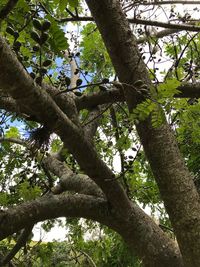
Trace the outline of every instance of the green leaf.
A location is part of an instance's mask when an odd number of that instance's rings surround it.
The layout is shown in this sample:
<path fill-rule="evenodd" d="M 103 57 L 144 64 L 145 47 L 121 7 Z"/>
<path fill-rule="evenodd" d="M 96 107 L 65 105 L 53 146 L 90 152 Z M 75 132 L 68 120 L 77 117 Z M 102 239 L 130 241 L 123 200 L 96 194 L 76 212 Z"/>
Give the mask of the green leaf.
<path fill-rule="evenodd" d="M 157 88 L 158 94 L 158 98 L 171 98 L 175 95 L 173 94 L 178 94 L 180 91 L 177 89 L 180 84 L 181 84 L 180 81 L 179 81 L 175 78 L 170 78 L 172 79 L 167 79 L 165 82 L 160 84 Z"/>
<path fill-rule="evenodd" d="M 28 181 L 26 181 L 20 184 L 18 194 L 19 192 L 19 197 L 20 197 L 25 201 L 34 199 L 41 194 L 41 189 L 37 186 L 31 187 Z"/>
<path fill-rule="evenodd" d="M 68 0 L 68 2 L 70 6 L 70 7 L 75 8 L 78 6 L 78 2 L 80 1 L 77 0 Z"/>
<path fill-rule="evenodd" d="M 163 123 L 165 119 L 165 114 L 162 108 L 160 107 L 162 106 L 156 105 L 154 109 L 151 114 L 151 119 L 152 125 L 155 129 L 156 128 L 160 127 Z"/>
<path fill-rule="evenodd" d="M 14 126 L 10 127 L 11 128 L 7 131 L 6 132 L 5 136 L 8 138 L 19 138 L 20 136 L 20 135 L 19 131 L 17 127 L 12 127 Z"/>
<path fill-rule="evenodd" d="M 39 20 L 35 19 L 33 19 L 33 23 L 32 21 L 34 27 L 38 30 L 41 30 L 42 28 L 41 22 Z"/>
<path fill-rule="evenodd" d="M 149 99 L 148 99 L 144 101 L 136 106 L 136 107 L 133 111 L 132 115 L 131 116 L 133 120 L 137 120 L 142 121 L 146 119 L 154 109 L 155 107 L 155 103 L 153 102 Z"/>
<path fill-rule="evenodd" d="M 7 194 L 3 192 L 0 192 L 0 206 L 6 206 L 8 203 L 8 199 L 9 199 Z"/>
<path fill-rule="evenodd" d="M 68 0 L 60 0 L 58 4 L 59 4 L 59 11 L 62 12 L 64 11 L 68 3 Z"/>
<path fill-rule="evenodd" d="M 51 26 L 49 30 L 49 36 L 50 34 L 49 43 L 50 45 L 52 50 L 56 53 L 60 54 L 60 52 L 67 49 L 69 45 L 68 46 L 68 41 L 64 31 L 55 21 L 52 17 L 48 16 L 46 18 L 51 22 Z"/>

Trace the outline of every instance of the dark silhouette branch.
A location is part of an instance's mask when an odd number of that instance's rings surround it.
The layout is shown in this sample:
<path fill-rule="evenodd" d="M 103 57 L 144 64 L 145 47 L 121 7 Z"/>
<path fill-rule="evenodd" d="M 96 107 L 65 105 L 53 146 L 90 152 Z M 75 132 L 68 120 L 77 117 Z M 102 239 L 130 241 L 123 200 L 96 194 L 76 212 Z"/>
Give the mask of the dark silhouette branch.
<path fill-rule="evenodd" d="M 17 144 L 28 147 L 29 145 L 25 140 L 21 140 L 17 138 L 12 138 L 0 137 L 0 143 L 4 142 L 8 142 L 12 143 Z"/>
<path fill-rule="evenodd" d="M 170 29 L 179 30 L 184 30 L 189 31 L 200 32 L 200 27 L 198 26 L 186 24 L 177 24 L 161 22 L 157 21 L 153 21 L 145 19 L 129 18 L 126 19 L 131 23 L 139 24 L 144 25 L 159 27 Z M 91 16 L 83 16 L 85 17 L 74 15 L 73 13 L 73 16 L 65 18 L 61 18 L 61 19 L 54 18 L 57 22 L 62 23 L 67 22 L 90 21 L 94 21 L 94 18 Z M 52 16 L 50 13 L 43 4 L 40 3 L 41 6 L 44 11 L 48 14 Z M 146 2 L 142 3 L 146 5 L 150 5 L 151 3 L 144 3 Z M 135 4 L 143 4 L 139 2 Z M 160 3 L 156 1 L 157 2 L 152 2 L 155 3 Z M 159 2 L 162 3 L 164 2 Z"/>
<path fill-rule="evenodd" d="M 200 32 L 200 27 L 198 26 L 186 24 L 177 24 L 164 22 L 148 20 L 147 18 L 146 20 L 144 19 L 130 18 L 128 19 L 129 23 L 132 23 L 144 25 L 158 27 L 170 29 L 179 30 L 183 30 L 195 32 Z"/>
<path fill-rule="evenodd" d="M 24 229 L 18 239 L 15 245 L 12 249 L 0 262 L 0 266 L 4 266 L 8 263 L 10 263 L 10 262 L 22 247 L 25 246 L 26 242 L 30 235 L 32 231 L 32 229 L 34 225 L 33 224 L 29 226 Z"/>
<path fill-rule="evenodd" d="M 178 30 L 183 30 L 195 32 L 200 32 L 200 27 L 198 26 L 186 24 L 177 24 L 157 21 L 141 19 L 133 18 L 128 18 L 129 23 L 139 24 L 143 25 L 159 27 L 164 28 Z M 58 19 L 56 20 L 61 23 L 65 22 L 82 21 L 94 21 L 92 17 L 72 17 L 68 18 Z"/>
<path fill-rule="evenodd" d="M 5 19 L 15 6 L 17 4 L 18 0 L 8 0 L 7 4 L 0 10 L 0 20 L 1 20 Z"/>
<path fill-rule="evenodd" d="M 180 92 L 179 94 L 175 94 L 174 97 L 179 98 L 200 98 L 200 83 L 188 83 L 184 84 L 184 83 L 177 88 Z"/>

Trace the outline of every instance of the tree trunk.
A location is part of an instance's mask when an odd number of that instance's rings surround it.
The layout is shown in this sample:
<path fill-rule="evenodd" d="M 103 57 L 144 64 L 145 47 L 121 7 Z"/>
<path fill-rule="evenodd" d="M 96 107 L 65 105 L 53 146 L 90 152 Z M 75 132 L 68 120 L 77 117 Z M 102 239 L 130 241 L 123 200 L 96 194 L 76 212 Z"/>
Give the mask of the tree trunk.
<path fill-rule="evenodd" d="M 179 151 L 176 141 L 171 129 L 166 122 L 159 128 L 155 129 L 151 125 L 149 118 L 145 122 L 141 122 L 137 128 L 140 137 L 147 157 L 149 161 L 165 205 L 176 234 L 177 238 L 184 260 L 185 266 L 192 267 L 200 267 L 200 208 L 199 197 L 190 174 L 184 163 Z M 136 40 L 132 33 L 127 20 L 120 7 L 119 1 L 115 0 L 100 0 L 86 0 L 87 3 L 98 27 L 110 56 L 114 67 L 121 82 L 129 85 L 124 86 L 124 91 L 130 111 L 141 101 L 141 97 L 132 86 L 137 80 L 143 80 L 144 83 L 150 86 L 151 82 L 146 68 L 141 55 L 137 47 Z"/>

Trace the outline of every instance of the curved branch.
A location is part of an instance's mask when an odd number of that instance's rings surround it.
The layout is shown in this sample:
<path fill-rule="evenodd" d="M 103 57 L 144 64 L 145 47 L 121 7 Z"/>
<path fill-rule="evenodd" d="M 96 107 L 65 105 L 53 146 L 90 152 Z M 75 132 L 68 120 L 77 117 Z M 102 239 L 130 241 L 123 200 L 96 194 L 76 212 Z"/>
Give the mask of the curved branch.
<path fill-rule="evenodd" d="M 54 195 L 55 194 L 59 194 L 65 191 L 72 191 L 83 194 L 95 196 L 104 198 L 104 196 L 101 190 L 87 175 L 81 174 L 76 174 L 71 171 L 63 162 L 59 161 L 56 157 L 52 156 L 49 156 L 43 160 L 44 163 L 47 168 L 57 176 L 60 178 L 58 185 L 51 189 Z"/>
<path fill-rule="evenodd" d="M 75 99 L 75 102 L 78 110 L 84 109 L 85 108 L 89 109 L 95 106 L 104 104 L 109 103 L 113 103 L 118 102 L 125 101 L 124 95 L 122 91 L 119 89 L 113 89 L 111 90 L 103 91 L 86 94 L 80 97 Z"/>
<path fill-rule="evenodd" d="M 153 264 L 148 266 L 160 266 L 161 259 L 165 258 L 166 265 L 161 266 L 169 266 L 168 257 L 173 259 L 174 266 L 180 267 L 181 256 L 178 249 L 174 244 L 163 232 L 137 205 L 133 204 L 131 210 L 130 209 L 131 218 L 120 216 L 110 206 L 103 198 L 95 198 L 91 196 L 79 195 L 61 195 L 57 196 L 53 195 L 49 195 L 33 201 L 19 205 L 7 210 L 1 210 L 0 215 L 0 240 L 27 226 L 27 224 L 39 222 L 47 219 L 51 219 L 61 217 L 81 217 L 97 221 L 111 228 L 121 234 L 124 239 L 132 250 L 140 251 L 140 255 L 145 255 L 145 257 L 150 259 Z M 158 265 L 152 265 L 157 262 L 160 264 Z"/>
<path fill-rule="evenodd" d="M 34 224 L 40 221 L 61 217 L 81 217 L 94 220 L 107 225 L 112 225 L 112 218 L 109 211 L 107 203 L 104 199 L 91 197 L 92 196 L 78 195 L 61 195 L 57 196 L 53 195 L 49 195 L 41 198 L 37 200 L 35 200 L 19 205 L 7 210 L 0 210 L 0 240 L 1 240 L 15 232 L 17 232 L 23 228 L 27 227 L 27 225 Z"/>
<path fill-rule="evenodd" d="M 141 44 L 146 42 L 150 40 L 162 38 L 169 35 L 180 32 L 182 30 L 174 29 L 166 29 L 164 30 L 156 32 L 158 33 L 153 34 L 149 37 L 150 36 L 144 36 L 137 39 L 137 44 Z"/>

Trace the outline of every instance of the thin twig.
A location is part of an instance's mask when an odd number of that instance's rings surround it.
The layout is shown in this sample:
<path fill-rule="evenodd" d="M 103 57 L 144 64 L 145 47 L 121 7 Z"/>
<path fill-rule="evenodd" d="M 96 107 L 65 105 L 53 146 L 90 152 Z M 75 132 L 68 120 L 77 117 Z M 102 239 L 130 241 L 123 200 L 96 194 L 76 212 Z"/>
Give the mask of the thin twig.
<path fill-rule="evenodd" d="M 196 32 L 200 32 L 200 27 L 198 26 L 186 24 L 176 24 L 164 22 L 155 21 L 151 20 L 140 19 L 134 18 L 128 18 L 128 21 L 131 23 L 158 27 L 171 29 L 180 30 L 192 31 Z M 53 17 L 56 21 L 60 23 L 78 21 L 94 21 L 93 17 L 89 16 L 83 16 L 85 17 L 79 16 L 75 16 L 64 18 L 58 19 L 52 16 L 48 10 L 40 3 L 41 6 L 45 12 Z"/>
<path fill-rule="evenodd" d="M 93 83 L 80 86 L 77 86 L 72 88 L 68 88 L 59 92 L 59 93 L 56 94 L 58 95 L 66 92 L 70 92 L 75 90 L 82 89 L 88 87 L 98 86 L 106 83 L 104 82 L 96 82 L 98 83 Z"/>
<path fill-rule="evenodd" d="M 112 105 L 112 103 L 110 104 L 98 114 L 99 115 L 95 117 L 91 120 L 83 124 L 84 127 L 89 124 L 93 122 L 95 120 L 102 116 L 104 112 L 105 113 Z"/>
<path fill-rule="evenodd" d="M 165 5 L 174 4 L 172 5 L 176 4 L 180 4 L 185 5 L 183 4 L 191 5 L 195 5 L 200 4 L 200 1 L 192 1 L 188 0 L 190 1 L 182 0 L 173 0 L 169 1 L 159 1 L 149 2 L 137 3 L 144 6 L 154 5 L 158 6 L 156 5 Z"/>
<path fill-rule="evenodd" d="M 134 18 L 130 18 L 127 20 L 131 23 L 140 24 L 145 25 L 158 27 L 171 29 L 182 30 L 198 32 L 200 31 L 200 27 L 198 26 L 186 24 L 176 24 L 167 22 L 163 22 L 150 20 L 140 19 Z"/>

